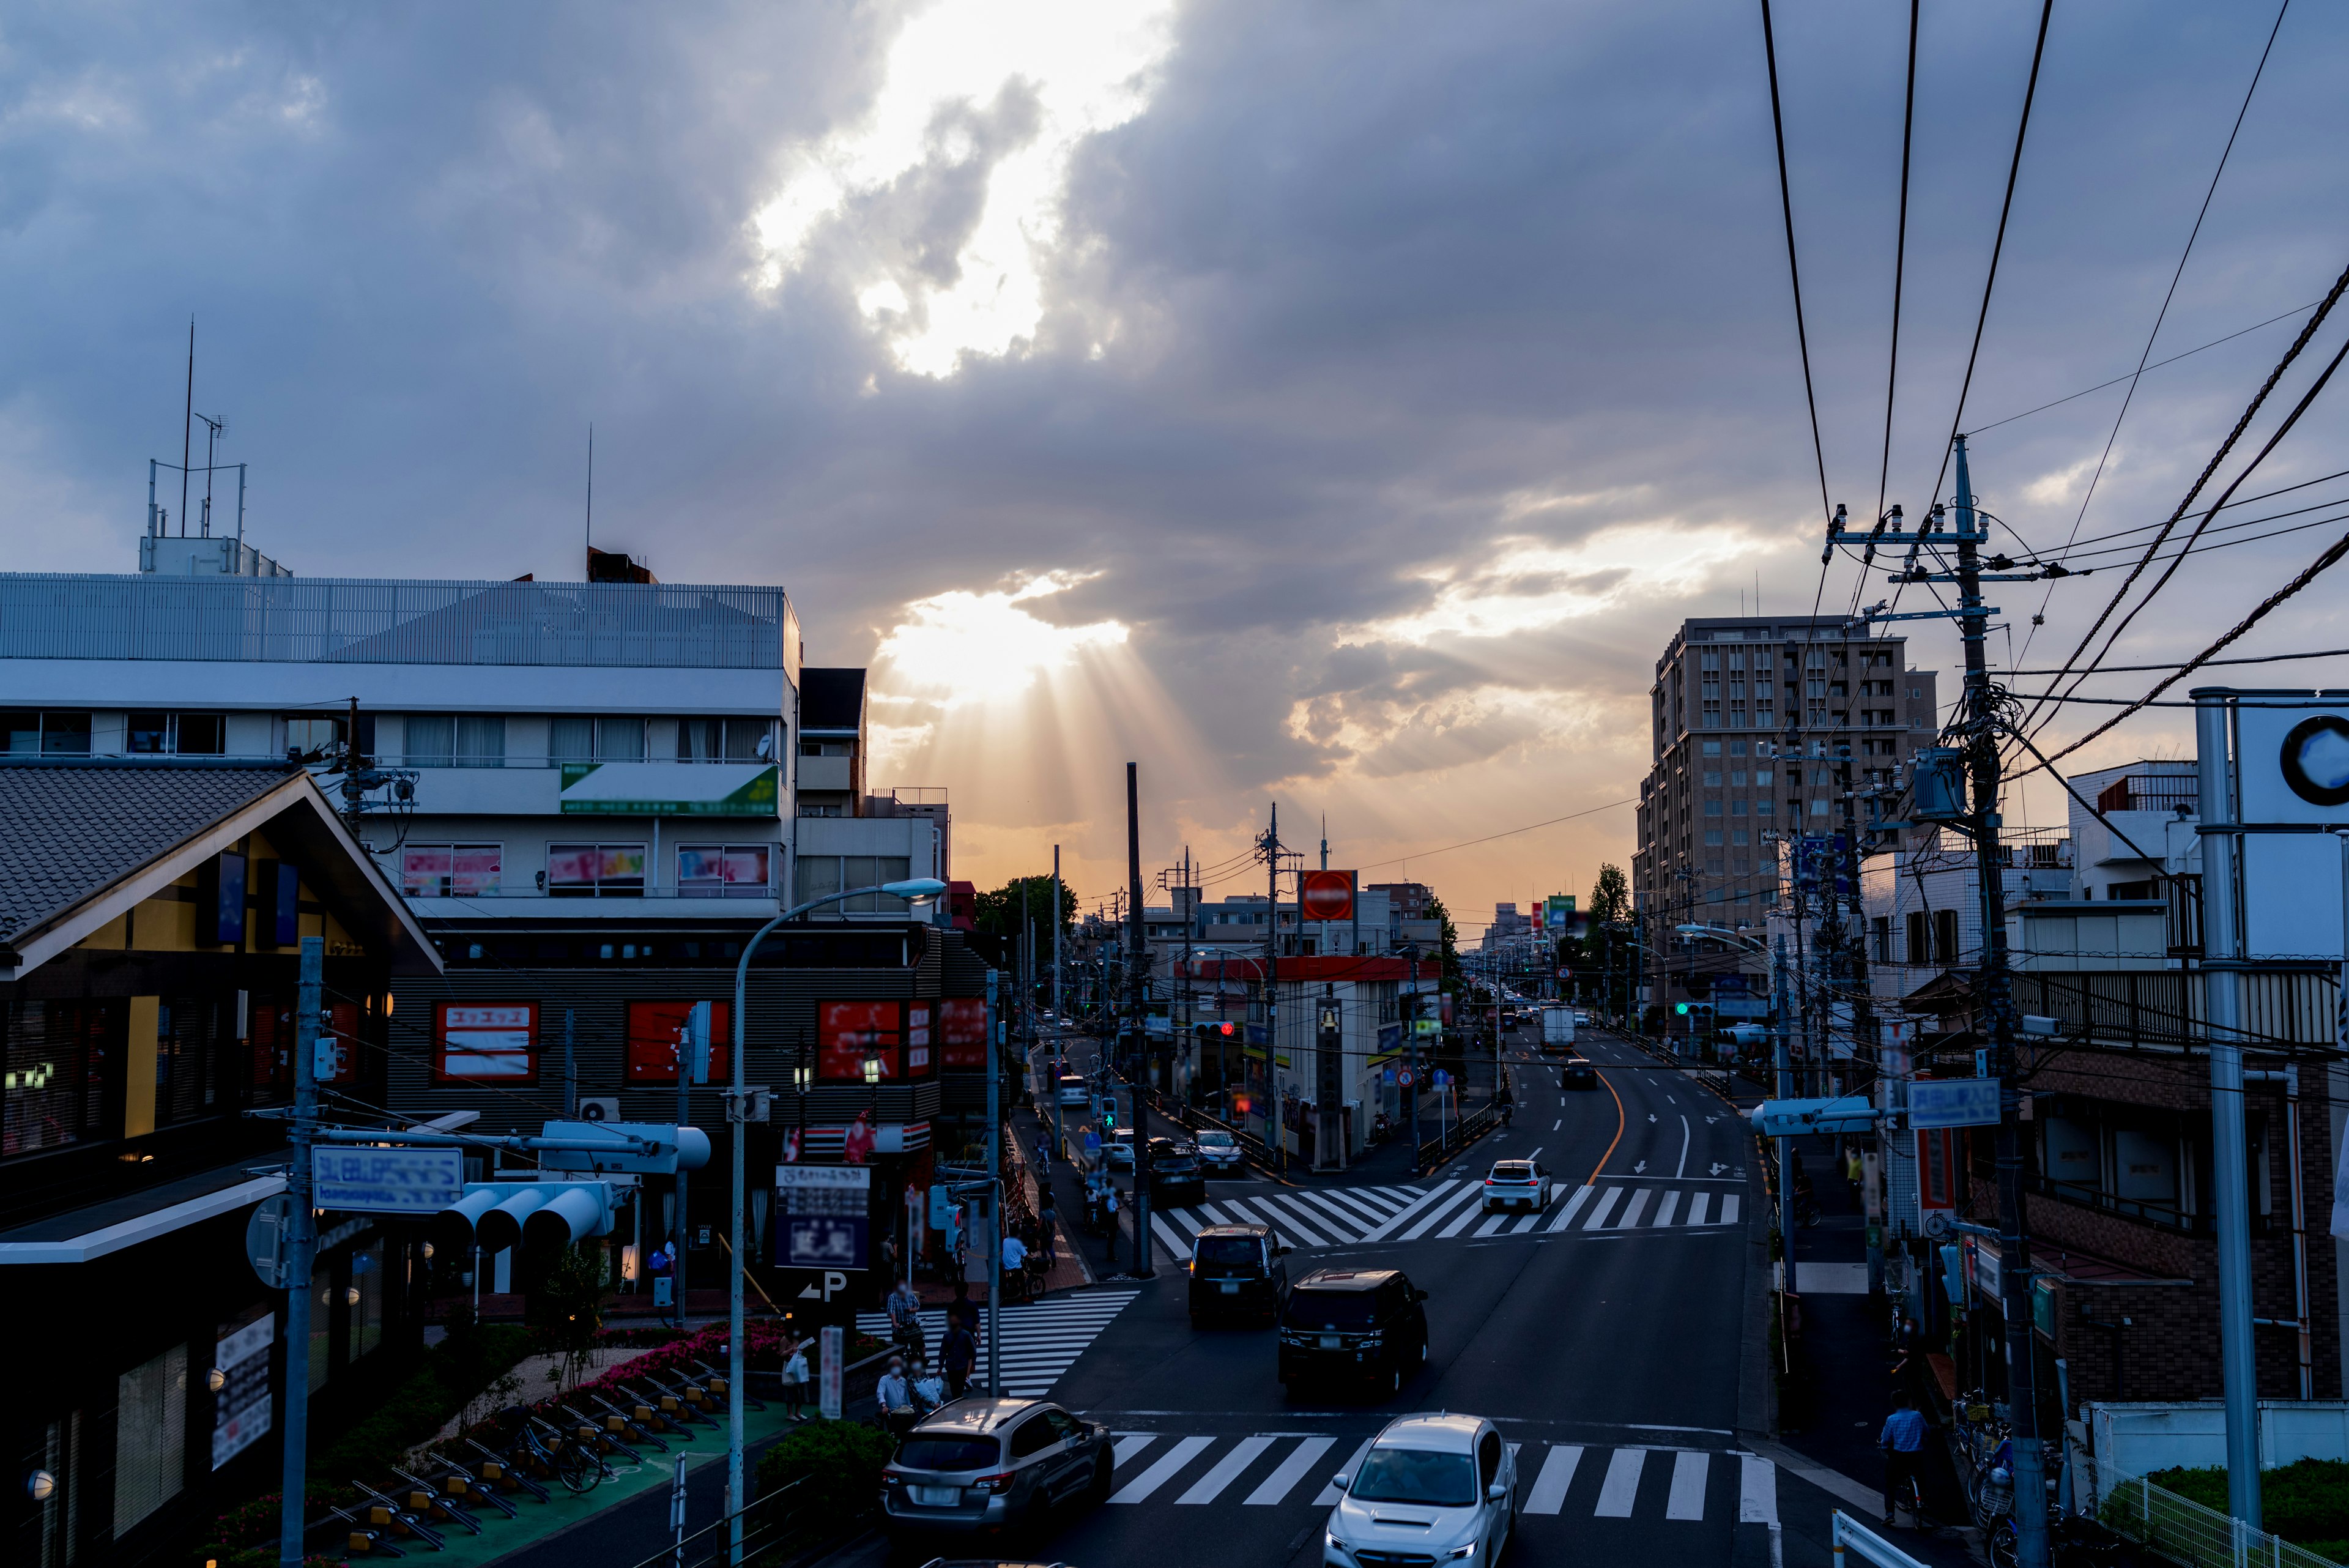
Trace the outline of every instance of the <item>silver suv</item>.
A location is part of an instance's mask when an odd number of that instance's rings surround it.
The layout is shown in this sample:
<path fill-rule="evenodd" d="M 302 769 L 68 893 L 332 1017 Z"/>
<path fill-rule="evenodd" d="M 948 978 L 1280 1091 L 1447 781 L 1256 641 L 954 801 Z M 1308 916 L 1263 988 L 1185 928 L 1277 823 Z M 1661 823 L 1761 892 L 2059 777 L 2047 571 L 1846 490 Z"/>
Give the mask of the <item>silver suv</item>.
<path fill-rule="evenodd" d="M 1109 1495 L 1113 1469 L 1111 1431 L 1044 1400 L 973 1397 L 946 1404 L 915 1426 L 884 1471 L 882 1501 L 886 1527 L 893 1535 L 930 1532 L 989 1532 L 1029 1522 L 1056 1503 L 1083 1498 L 1097 1501 Z"/>

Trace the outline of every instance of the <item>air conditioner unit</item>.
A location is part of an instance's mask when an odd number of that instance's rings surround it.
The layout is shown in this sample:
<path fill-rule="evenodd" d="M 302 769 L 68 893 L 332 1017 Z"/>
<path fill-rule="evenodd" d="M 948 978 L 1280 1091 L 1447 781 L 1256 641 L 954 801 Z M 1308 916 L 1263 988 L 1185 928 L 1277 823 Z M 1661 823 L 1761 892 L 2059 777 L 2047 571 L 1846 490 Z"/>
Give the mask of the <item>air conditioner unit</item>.
<path fill-rule="evenodd" d="M 578 1119 L 587 1122 L 615 1122 L 620 1119 L 620 1103 L 617 1097 L 582 1097 L 578 1102 Z"/>

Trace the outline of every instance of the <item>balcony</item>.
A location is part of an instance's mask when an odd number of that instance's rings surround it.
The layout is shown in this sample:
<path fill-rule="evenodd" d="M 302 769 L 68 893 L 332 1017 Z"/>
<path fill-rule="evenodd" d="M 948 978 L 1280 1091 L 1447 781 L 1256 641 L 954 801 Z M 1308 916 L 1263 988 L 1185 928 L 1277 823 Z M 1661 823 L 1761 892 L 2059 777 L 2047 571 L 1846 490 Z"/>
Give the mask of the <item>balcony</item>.
<path fill-rule="evenodd" d="M 802 756 L 798 759 L 798 789 L 804 792 L 848 792 L 854 788 L 854 758 L 848 756 Z"/>
<path fill-rule="evenodd" d="M 2178 1051 L 2209 1044 L 2202 972 L 2184 970 L 2016 973 L 2013 978 L 2013 1002 L 2019 1012 L 2054 1017 L 2066 1033 L 2085 1033 L 2101 1043 Z M 2246 1045 L 2332 1049 L 2335 1044 L 2336 975 L 2323 969 L 2244 971 L 2241 976 L 2243 1038 Z"/>

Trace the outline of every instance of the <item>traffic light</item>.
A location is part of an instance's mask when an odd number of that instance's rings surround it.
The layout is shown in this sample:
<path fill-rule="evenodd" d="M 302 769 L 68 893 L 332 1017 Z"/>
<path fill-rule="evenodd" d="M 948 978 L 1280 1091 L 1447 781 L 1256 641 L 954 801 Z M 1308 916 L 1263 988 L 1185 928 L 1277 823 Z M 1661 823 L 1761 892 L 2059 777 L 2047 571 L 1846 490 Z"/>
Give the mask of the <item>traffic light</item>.
<path fill-rule="evenodd" d="M 485 1255 L 518 1246 L 531 1255 L 543 1255 L 592 1237 L 609 1234 L 615 1223 L 611 1184 L 596 1181 L 468 1182 L 460 1202 L 440 1211 L 433 1224 L 436 1245 L 456 1249 L 450 1255 L 462 1256 L 477 1245 Z"/>
<path fill-rule="evenodd" d="M 1682 1001 L 1675 1005 L 1675 1011 L 1677 1014 L 1685 1015 L 1690 1012 L 1690 1004 Z"/>

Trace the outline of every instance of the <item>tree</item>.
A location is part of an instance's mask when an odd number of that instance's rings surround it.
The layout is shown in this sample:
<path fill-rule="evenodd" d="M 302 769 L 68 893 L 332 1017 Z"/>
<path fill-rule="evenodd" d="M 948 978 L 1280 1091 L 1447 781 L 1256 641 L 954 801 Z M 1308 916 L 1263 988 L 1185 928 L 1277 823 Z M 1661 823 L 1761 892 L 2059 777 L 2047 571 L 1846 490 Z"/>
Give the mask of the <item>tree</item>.
<path fill-rule="evenodd" d="M 1621 868 L 1613 863 L 1602 863 L 1591 894 L 1589 916 L 1593 925 L 1624 921 L 1630 918 L 1632 908 L 1626 877 Z"/>
<path fill-rule="evenodd" d="M 1615 953 L 1630 945 L 1618 928 L 1630 919 L 1633 912 L 1627 880 L 1621 867 L 1612 863 L 1602 863 L 1590 897 L 1589 932 L 1587 943 L 1590 962 L 1609 980 L 1617 994 L 1608 999 L 1608 1005 L 1619 1011 L 1628 1010 L 1630 991 L 1633 979 L 1628 962 L 1618 968 Z"/>
<path fill-rule="evenodd" d="M 1010 938 L 1021 935 L 1031 919 L 1040 932 L 1049 932 L 1053 909 L 1053 878 L 1049 875 L 1015 877 L 999 888 L 977 894 L 974 923 L 979 930 Z M 1061 888 L 1061 923 L 1064 934 L 1071 929 L 1078 900 L 1064 881 Z"/>
<path fill-rule="evenodd" d="M 1441 898 L 1431 891 L 1426 906 L 1429 917 L 1439 922 L 1440 940 L 1440 991 L 1448 993 L 1457 993 L 1463 987 L 1463 974 L 1457 950 L 1457 929 Z"/>

